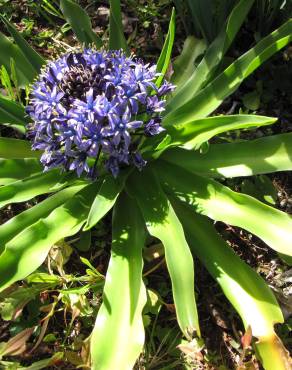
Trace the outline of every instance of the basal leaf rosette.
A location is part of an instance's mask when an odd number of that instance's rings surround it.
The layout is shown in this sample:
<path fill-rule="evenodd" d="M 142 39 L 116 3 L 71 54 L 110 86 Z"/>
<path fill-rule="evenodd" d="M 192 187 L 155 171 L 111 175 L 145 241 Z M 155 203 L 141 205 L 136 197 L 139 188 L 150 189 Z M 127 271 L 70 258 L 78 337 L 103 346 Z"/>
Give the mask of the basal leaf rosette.
<path fill-rule="evenodd" d="M 141 170 L 147 164 L 139 152 L 139 146 L 145 137 L 157 135 L 164 130 L 161 124 L 161 114 L 165 108 L 165 95 L 173 90 L 174 86 L 166 81 L 158 88 L 154 85 L 158 75 L 155 65 L 146 64 L 133 56 L 127 57 L 122 50 L 106 51 L 99 51 L 86 49 L 81 52 L 69 53 L 54 61 L 48 63 L 33 85 L 30 96 L 29 103 L 26 109 L 32 120 L 28 127 L 28 137 L 32 140 L 32 149 L 45 151 L 40 158 L 45 170 L 59 167 L 66 171 L 75 171 L 79 177 L 84 171 L 90 178 L 96 178 L 104 167 L 116 177 L 122 167 L 132 165 Z"/>

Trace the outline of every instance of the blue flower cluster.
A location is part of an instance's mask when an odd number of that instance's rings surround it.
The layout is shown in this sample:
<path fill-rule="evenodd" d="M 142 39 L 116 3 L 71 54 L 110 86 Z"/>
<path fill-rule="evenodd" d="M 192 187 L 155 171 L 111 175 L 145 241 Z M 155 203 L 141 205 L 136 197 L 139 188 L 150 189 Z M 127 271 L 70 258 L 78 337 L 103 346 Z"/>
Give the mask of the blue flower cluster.
<path fill-rule="evenodd" d="M 32 148 L 36 150 L 44 150 L 41 160 L 46 170 L 56 167 L 61 167 L 66 170 L 75 170 L 78 176 L 84 172 L 94 179 L 97 175 L 100 165 L 105 166 L 116 178 L 122 166 L 132 164 L 141 170 L 146 163 L 139 152 L 139 145 L 142 137 L 157 135 L 164 130 L 161 126 L 161 114 L 164 110 L 165 103 L 164 96 L 172 91 L 175 86 L 165 81 L 157 88 L 154 82 L 158 75 L 155 65 L 144 64 L 142 60 L 127 56 L 121 51 L 96 51 L 87 49 L 80 53 L 70 53 L 48 64 L 32 87 L 29 103 L 26 110 L 33 122 L 28 126 L 28 136 L 32 141 Z"/>

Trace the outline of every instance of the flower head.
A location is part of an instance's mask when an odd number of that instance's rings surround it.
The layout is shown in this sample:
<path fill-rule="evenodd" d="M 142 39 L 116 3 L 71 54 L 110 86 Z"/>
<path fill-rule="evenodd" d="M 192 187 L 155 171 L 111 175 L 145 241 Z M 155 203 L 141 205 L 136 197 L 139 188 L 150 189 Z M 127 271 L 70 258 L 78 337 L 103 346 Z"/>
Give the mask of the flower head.
<path fill-rule="evenodd" d="M 87 49 L 80 53 L 71 53 L 63 56 L 57 60 L 49 63 L 33 85 L 27 110 L 33 122 L 28 126 L 28 135 L 32 142 L 32 148 L 45 151 L 40 159 L 46 170 L 56 167 L 61 167 L 66 170 L 75 170 L 78 176 L 84 172 L 93 177 L 98 173 L 98 166 L 102 165 L 117 177 L 121 166 L 134 164 L 140 170 L 146 163 L 139 152 L 140 140 L 142 136 L 155 136 L 164 130 L 161 126 L 161 114 L 164 110 L 165 103 L 164 96 L 173 90 L 174 86 L 165 81 L 158 89 L 154 83 L 157 76 L 156 66 L 142 63 L 144 62 L 127 56 L 121 51 L 96 51 Z"/>

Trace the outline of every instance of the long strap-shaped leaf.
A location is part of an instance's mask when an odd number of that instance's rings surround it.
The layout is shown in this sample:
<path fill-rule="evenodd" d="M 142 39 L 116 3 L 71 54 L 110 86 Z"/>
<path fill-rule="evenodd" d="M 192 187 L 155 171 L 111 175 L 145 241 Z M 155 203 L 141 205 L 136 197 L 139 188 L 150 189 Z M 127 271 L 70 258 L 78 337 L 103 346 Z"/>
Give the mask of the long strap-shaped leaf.
<path fill-rule="evenodd" d="M 6 244 L 5 250 L 0 256 L 0 291 L 4 290 L 8 286 L 17 281 L 26 277 L 41 265 L 45 259 L 51 247 L 55 243 L 64 238 L 75 234 L 80 229 L 87 218 L 91 203 L 96 193 L 96 184 L 94 183 L 77 193 L 72 199 L 67 201 L 61 206 L 57 208 L 47 217 L 38 221 L 26 229 Z"/>
<path fill-rule="evenodd" d="M 174 207 L 183 225 L 189 245 L 193 253 L 199 258 L 216 281 L 218 282 L 226 296 L 240 315 L 247 330 L 249 326 L 252 331 L 252 335 L 258 339 L 256 345 L 259 352 L 260 358 L 266 370 L 289 370 L 289 356 L 280 340 L 276 335 L 274 331 L 274 324 L 284 322 L 281 310 L 273 294 L 268 286 L 259 275 L 239 258 L 227 244 L 217 233 L 211 223 L 204 217 L 197 214 L 190 207 L 179 202 L 175 202 Z"/>
<path fill-rule="evenodd" d="M 1 49 L 0 58 L 0 65 L 4 65 L 7 71 L 11 72 L 11 59 L 14 59 L 18 86 L 20 87 L 24 87 L 33 81 L 34 77 L 37 75 L 35 70 L 28 60 L 27 60 L 18 46 L 12 42 L 5 36 L 0 32 L 0 51 Z"/>
<path fill-rule="evenodd" d="M 39 158 L 40 156 L 40 152 L 38 151 L 32 151 L 31 149 L 31 145 L 28 141 L 16 139 L 12 138 L 0 137 L 0 158 L 13 159 L 35 158 Z"/>
<path fill-rule="evenodd" d="M 61 10 L 67 22 L 70 24 L 80 43 L 85 44 L 83 45 L 88 46 L 93 43 L 99 49 L 102 45 L 102 41 L 91 28 L 91 22 L 89 17 L 85 11 L 74 1 L 68 0 L 60 0 L 60 6 Z"/>
<path fill-rule="evenodd" d="M 169 126 L 167 130 L 172 139 L 171 145 L 178 145 L 183 144 L 182 146 L 188 149 L 198 149 L 201 145 L 203 143 L 207 141 L 216 135 L 227 131 L 241 129 L 248 129 L 273 124 L 277 120 L 276 118 L 253 115 L 231 115 L 227 116 L 219 116 L 203 118 L 185 124 Z"/>
<path fill-rule="evenodd" d="M 28 227 L 39 220 L 39 219 L 47 217 L 52 211 L 72 197 L 83 188 L 86 186 L 85 184 L 81 185 L 72 186 L 60 191 L 41 202 L 30 208 L 10 219 L 6 222 L 0 226 L 0 254 L 4 250 L 5 244 L 14 237 Z"/>
<path fill-rule="evenodd" d="M 201 118 L 207 116 L 211 113 L 221 104 L 223 100 L 235 91 L 246 77 L 247 77 L 265 61 L 288 44 L 292 39 L 292 20 L 289 20 L 278 29 L 262 40 L 255 46 L 238 59 L 227 68 L 215 79 L 188 101 L 180 107 L 173 106 L 171 111 L 164 117 L 164 124 L 168 125 L 173 124 L 180 124 L 191 121 L 197 118 Z"/>
<path fill-rule="evenodd" d="M 91 339 L 91 353 L 94 370 L 105 370 L 114 369 L 125 370 L 132 369 L 138 356 L 142 350 L 144 342 L 144 330 L 142 316 L 142 311 L 146 301 L 146 292 L 142 278 L 142 270 L 143 266 L 142 251 L 145 239 L 145 226 L 139 210 L 135 202 L 124 194 L 120 196 L 114 209 L 113 222 L 113 236 L 111 256 L 107 273 L 106 278 L 103 295 L 103 302 L 99 310 Z"/>
<path fill-rule="evenodd" d="M 244 142 L 210 145 L 208 152 L 203 155 L 197 151 L 192 151 L 179 148 L 171 149 L 163 153 L 162 158 L 183 168 L 193 173 L 215 177 L 233 177 L 248 176 L 267 173 L 292 170 L 292 133 L 286 133 Z"/>
<path fill-rule="evenodd" d="M 202 55 L 206 48 L 206 44 L 205 44 L 204 40 L 197 39 L 193 36 L 188 36 L 184 42 L 183 49 L 180 55 L 174 60 L 173 65 L 173 70 L 174 68 L 173 74 L 171 77 L 171 82 L 177 86 L 173 94 L 174 96 L 182 85 L 190 79 L 190 77 L 196 69 L 195 62 L 200 55 Z"/>
<path fill-rule="evenodd" d="M 213 180 L 193 174 L 177 166 L 158 160 L 156 163 L 156 168 L 160 178 L 165 186 L 171 193 L 176 195 L 182 200 L 196 207 L 197 212 L 207 216 L 215 220 L 224 222 L 232 225 L 241 227 L 258 236 L 272 248 L 281 253 L 288 255 L 292 255 L 292 217 L 285 213 L 271 207 L 247 195 L 241 194 L 233 191 L 227 187 Z"/>
<path fill-rule="evenodd" d="M 115 50 L 122 49 L 128 54 L 129 54 L 129 50 L 124 34 L 123 30 L 122 17 L 120 0 L 111 0 L 109 1 L 110 5 L 110 14 L 109 37 L 109 49 L 111 50 Z"/>
<path fill-rule="evenodd" d="M 0 95 L 0 123 L 2 124 L 6 124 L 17 125 L 25 127 L 26 122 L 25 117 L 25 113 L 24 109 L 21 105 L 6 98 Z"/>
<path fill-rule="evenodd" d="M 226 116 L 222 116 L 208 117 L 181 124 L 176 124 L 172 126 L 167 126 L 167 133 L 164 139 L 162 140 L 156 137 L 148 138 L 144 143 L 144 156 L 149 156 L 153 158 L 157 158 L 168 149 L 172 147 L 180 146 L 187 149 L 199 149 L 202 144 L 218 134 L 232 130 L 253 128 L 271 124 L 275 122 L 277 118 L 253 115 L 234 115 Z"/>
<path fill-rule="evenodd" d="M 35 197 L 39 195 L 54 192 L 59 190 L 68 184 L 67 176 L 60 176 L 60 170 L 56 169 L 43 173 L 39 173 L 29 177 L 4 186 L 0 188 L 0 208 L 8 204 L 13 203 L 17 203 L 26 201 Z"/>
<path fill-rule="evenodd" d="M 10 22 L 1 15 L 0 14 L 0 18 L 2 21 L 6 26 L 9 32 L 20 49 L 24 56 L 31 64 L 38 74 L 40 70 L 45 61 L 26 41 L 22 36 Z"/>
<path fill-rule="evenodd" d="M 0 159 L 0 185 L 7 185 L 7 184 L 32 175 L 43 170 L 38 159 L 33 158 L 23 159 Z"/>
<path fill-rule="evenodd" d="M 202 85 L 206 84 L 211 77 L 224 56 L 224 55 L 229 48 L 242 24 L 245 20 L 248 13 L 254 2 L 254 0 L 241 0 L 233 9 L 228 18 L 226 25 L 224 24 L 220 33 L 216 39 L 212 43 L 207 50 L 206 54 L 191 76 L 187 79 L 185 84 L 179 86 L 174 93 L 175 95 L 173 99 L 169 101 L 168 110 L 176 109 L 194 96 L 202 87 Z"/>
<path fill-rule="evenodd" d="M 156 82 L 156 86 L 159 87 L 161 84 L 169 66 L 172 50 L 174 41 L 175 33 L 175 10 L 173 7 L 168 31 L 165 41 L 159 58 L 157 64 L 157 72 L 161 73 L 161 75 L 157 78 Z"/>
<path fill-rule="evenodd" d="M 119 179 L 115 179 L 110 175 L 104 179 L 98 192 L 91 207 L 88 217 L 87 221 L 84 227 L 84 231 L 88 230 L 97 224 L 114 205 L 116 200 L 124 185 L 124 181 Z"/>
<path fill-rule="evenodd" d="M 213 21 L 213 11 L 214 5 L 212 0 L 187 0 L 188 6 L 189 4 L 189 9 L 191 14 L 188 16 L 192 16 L 193 22 L 198 28 L 204 39 L 210 43 L 214 37 L 215 29 L 215 25 Z"/>
<path fill-rule="evenodd" d="M 136 173 L 131 176 L 127 184 L 130 194 L 136 198 L 144 218 L 149 233 L 162 241 L 165 251 L 166 264 L 171 278 L 173 294 L 178 322 L 182 331 L 187 338 L 191 338 L 193 332 L 195 329 L 200 336 L 200 331 L 194 293 L 194 266 L 190 251 L 184 235 L 182 227 L 171 205 L 157 181 L 151 170 L 149 168 L 140 173 Z"/>

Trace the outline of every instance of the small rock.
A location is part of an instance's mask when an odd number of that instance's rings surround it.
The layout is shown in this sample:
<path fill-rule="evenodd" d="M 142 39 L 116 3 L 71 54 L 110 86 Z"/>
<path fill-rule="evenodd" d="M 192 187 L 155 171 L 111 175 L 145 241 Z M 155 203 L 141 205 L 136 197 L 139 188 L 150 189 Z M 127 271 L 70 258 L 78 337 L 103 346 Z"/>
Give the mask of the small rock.
<path fill-rule="evenodd" d="M 107 19 L 109 18 L 110 10 L 107 8 L 103 6 L 99 6 L 101 7 L 98 7 L 97 11 L 97 15 L 101 17 L 105 17 Z"/>

